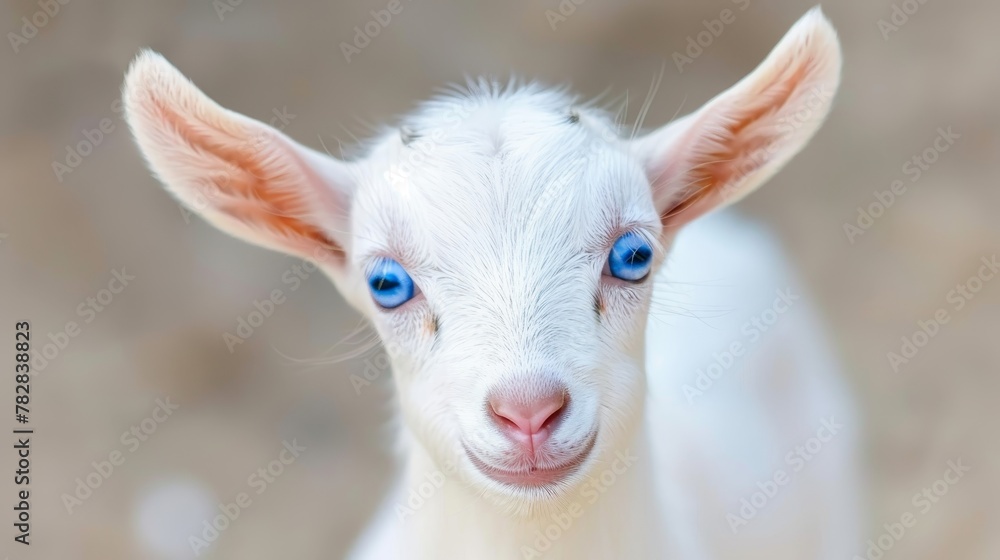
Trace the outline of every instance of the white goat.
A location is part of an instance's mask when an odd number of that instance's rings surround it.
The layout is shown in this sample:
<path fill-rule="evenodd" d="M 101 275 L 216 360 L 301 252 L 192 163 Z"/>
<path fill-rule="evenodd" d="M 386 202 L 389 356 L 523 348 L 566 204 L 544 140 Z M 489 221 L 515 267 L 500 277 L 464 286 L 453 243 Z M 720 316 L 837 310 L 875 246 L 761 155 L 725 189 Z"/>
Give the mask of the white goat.
<path fill-rule="evenodd" d="M 824 120 L 838 85 L 841 61 L 836 33 L 817 7 L 801 19 L 754 72 L 693 114 L 637 139 L 619 137 L 611 117 L 562 93 L 530 85 L 501 87 L 486 82 L 428 102 L 354 161 L 345 162 L 297 144 L 279 131 L 216 105 L 157 53 L 141 52 L 128 72 L 124 89 L 128 121 L 150 166 L 175 196 L 227 233 L 317 262 L 355 308 L 371 320 L 390 352 L 407 452 L 403 481 L 351 556 L 360 559 L 553 559 L 850 558 L 857 543 L 853 415 L 818 327 L 774 244 L 760 230 L 723 213 L 680 227 L 755 190 L 802 148 Z"/>

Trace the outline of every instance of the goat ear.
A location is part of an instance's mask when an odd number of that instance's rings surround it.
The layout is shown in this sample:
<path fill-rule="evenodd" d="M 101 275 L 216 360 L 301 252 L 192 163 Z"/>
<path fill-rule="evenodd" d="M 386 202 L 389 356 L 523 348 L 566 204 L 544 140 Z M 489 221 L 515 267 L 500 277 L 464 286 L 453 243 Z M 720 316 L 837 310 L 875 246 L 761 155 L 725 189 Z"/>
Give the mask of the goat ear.
<path fill-rule="evenodd" d="M 210 99 L 159 54 L 144 50 L 135 59 L 126 75 L 123 95 L 127 121 L 148 164 L 170 192 L 185 205 L 222 230 L 259 245 L 312 260 L 343 264 L 347 245 L 348 215 L 353 180 L 347 164 L 297 144 L 275 128 L 223 108 Z"/>
<path fill-rule="evenodd" d="M 835 30 L 817 6 L 799 20 L 760 65 L 740 82 L 710 101 L 698 111 L 634 141 L 631 147 L 644 164 L 653 189 L 654 200 L 666 230 L 673 230 L 707 212 L 735 201 L 750 193 L 777 172 L 788 160 L 802 149 L 821 124 L 829 110 L 839 82 L 841 63 L 840 47 Z"/>

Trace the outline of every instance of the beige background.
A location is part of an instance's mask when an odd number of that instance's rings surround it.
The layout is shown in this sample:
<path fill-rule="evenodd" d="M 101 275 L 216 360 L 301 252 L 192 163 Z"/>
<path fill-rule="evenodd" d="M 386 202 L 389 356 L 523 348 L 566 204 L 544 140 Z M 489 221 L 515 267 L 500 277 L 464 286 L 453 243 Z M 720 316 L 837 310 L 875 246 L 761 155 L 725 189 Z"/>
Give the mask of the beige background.
<path fill-rule="evenodd" d="M 733 1 L 586 0 L 553 31 L 544 16 L 558 1 L 458 2 L 403 0 L 403 10 L 348 64 L 339 47 L 389 2 L 244 1 L 221 19 L 210 1 L 70 1 L 16 55 L 6 39 L 0 47 L 0 245 L 1 363 L 13 364 L 13 322 L 29 319 L 39 346 L 73 320 L 82 330 L 33 380 L 33 547 L 11 544 L 12 449 L 3 435 L 0 557 L 60 559 L 184 558 L 157 555 L 142 534 L 144 504 L 187 503 L 187 494 L 228 502 L 249 488 L 246 477 L 278 456 L 283 439 L 297 438 L 309 449 L 264 491 L 201 558 L 339 558 L 376 504 L 391 474 L 389 375 L 356 393 L 348 377 L 365 369 L 365 357 L 308 369 L 288 359 L 317 357 L 360 325 L 358 317 L 320 274 L 311 275 L 294 293 L 281 278 L 295 261 L 236 242 L 183 213 L 148 174 L 113 104 L 129 59 L 144 45 L 160 51 L 220 103 L 266 121 L 283 108 L 294 116 L 284 131 L 310 146 L 344 144 L 464 74 L 518 74 L 554 83 L 571 83 L 585 96 L 630 93 L 632 118 L 663 60 L 666 76 L 645 123 L 653 126 L 694 108 L 749 71 L 811 3 L 804 0 L 753 0 L 693 63 L 678 72 L 670 57 Z M 886 559 L 999 559 L 1000 280 L 990 283 L 897 373 L 885 356 L 946 302 L 947 292 L 976 273 L 980 258 L 1000 251 L 1000 71 L 1000 4 L 990 0 L 929 0 L 885 41 L 877 23 L 892 14 L 892 1 L 830 1 L 825 9 L 841 33 L 846 57 L 844 82 L 831 119 L 806 151 L 740 208 L 774 228 L 810 285 L 829 323 L 864 412 L 867 536 L 873 538 L 911 507 L 911 496 L 941 476 L 949 459 L 963 458 L 974 469 L 886 555 Z M 283 289 L 288 299 L 232 354 L 221 339 L 274 288 Z M 852 245 L 842 227 L 896 179 L 905 180 L 908 190 Z M 125 462 L 69 515 L 60 499 L 115 450 L 125 450 Z M 115 128 L 60 182 L 51 166 L 106 117 Z M 158 396 L 181 406 L 134 452 L 128 452 L 119 435 L 152 414 Z M 949 126 L 961 137 L 915 182 L 903 172 L 904 162 L 931 146 L 939 127 Z M 136 278 L 86 325 L 76 309 L 123 268 Z M 22 18 L 40 10 L 34 0 L 0 4 L 0 32 L 19 32 Z M 0 432 L 13 427 L 12 405 L 4 404 Z M 3 377 L 0 402 L 11 403 L 13 380 Z"/>

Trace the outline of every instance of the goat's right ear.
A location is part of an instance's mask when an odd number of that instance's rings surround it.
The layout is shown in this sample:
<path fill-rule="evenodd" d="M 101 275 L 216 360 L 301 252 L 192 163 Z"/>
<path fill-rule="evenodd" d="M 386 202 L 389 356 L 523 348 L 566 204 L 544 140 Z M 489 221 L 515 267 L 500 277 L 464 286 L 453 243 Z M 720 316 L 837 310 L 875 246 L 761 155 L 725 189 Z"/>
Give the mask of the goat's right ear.
<path fill-rule="evenodd" d="M 159 54 L 145 50 L 137 56 L 126 75 L 123 94 L 127 121 L 149 166 L 166 186 L 182 203 L 225 232 L 257 244 L 314 261 L 343 266 L 349 239 L 349 208 L 354 182 L 348 164 L 298 144 L 273 127 L 218 106 Z"/>
<path fill-rule="evenodd" d="M 631 147 L 644 163 L 653 189 L 653 197 L 665 229 L 671 232 L 711 210 L 733 202 L 753 191 L 774 174 L 804 147 L 828 114 L 840 81 L 841 51 L 836 32 L 819 8 L 814 8 L 798 21 L 759 66 L 741 81 L 693 113 L 634 141 Z"/>

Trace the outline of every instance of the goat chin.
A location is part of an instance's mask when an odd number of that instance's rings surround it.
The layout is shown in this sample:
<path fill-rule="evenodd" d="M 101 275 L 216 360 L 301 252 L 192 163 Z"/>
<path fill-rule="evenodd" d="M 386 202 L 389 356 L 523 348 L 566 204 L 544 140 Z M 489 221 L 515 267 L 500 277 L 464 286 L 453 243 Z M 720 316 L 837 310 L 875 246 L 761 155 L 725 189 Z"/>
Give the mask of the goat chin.
<path fill-rule="evenodd" d="M 403 473 L 375 520 L 349 556 L 352 560 L 413 559 L 610 559 L 751 559 L 786 560 L 850 558 L 859 544 L 855 413 L 812 307 L 776 243 L 760 227 L 724 211 L 697 222 L 678 236 L 658 287 L 647 329 L 647 379 L 646 422 L 625 452 L 636 459 L 615 470 L 612 457 L 602 457 L 585 484 L 562 498 L 556 507 L 539 507 L 524 515 L 523 504 L 499 504 L 471 488 L 452 472 L 444 474 L 414 441 Z"/>

